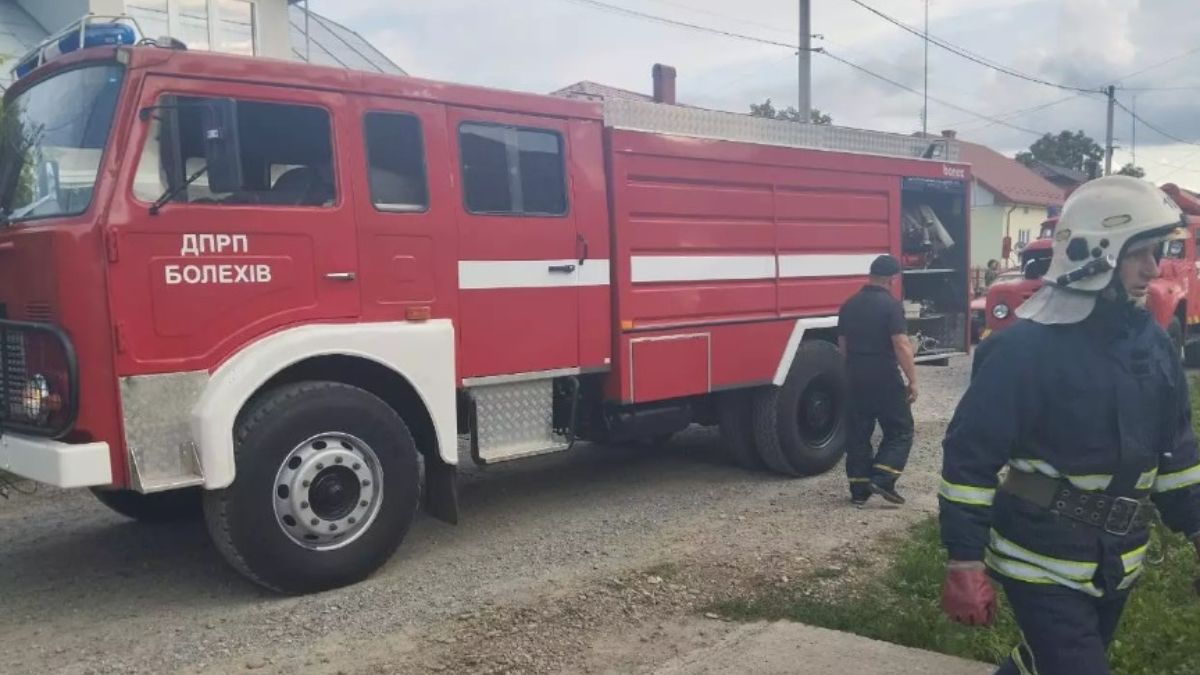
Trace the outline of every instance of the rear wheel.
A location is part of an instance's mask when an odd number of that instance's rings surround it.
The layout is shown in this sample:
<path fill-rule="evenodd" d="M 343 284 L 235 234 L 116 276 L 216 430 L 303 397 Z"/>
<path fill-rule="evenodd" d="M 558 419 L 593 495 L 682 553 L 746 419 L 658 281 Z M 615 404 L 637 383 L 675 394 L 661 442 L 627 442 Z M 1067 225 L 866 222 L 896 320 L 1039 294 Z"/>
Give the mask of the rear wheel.
<path fill-rule="evenodd" d="M 251 405 L 238 424 L 236 451 L 237 478 L 230 487 L 205 494 L 205 513 L 210 533 L 226 559 L 248 578 L 271 589 L 291 593 L 316 592 L 361 581 L 386 562 L 407 533 L 418 507 L 420 470 L 415 444 L 405 422 L 385 403 L 366 391 L 338 383 L 317 382 L 289 385 L 267 393 Z"/>
<path fill-rule="evenodd" d="M 730 391 L 719 395 L 717 402 L 717 412 L 723 448 L 728 458 L 740 467 L 750 470 L 759 470 L 763 468 L 763 464 L 758 455 L 754 445 L 753 414 L 751 392 L 741 391 Z"/>
<path fill-rule="evenodd" d="M 122 516 L 145 523 L 167 523 L 199 519 L 202 515 L 202 490 L 198 488 L 189 488 L 146 494 L 128 490 L 104 490 L 93 488 L 92 492 L 101 503 Z"/>
<path fill-rule="evenodd" d="M 773 470 L 786 475 L 814 475 L 826 472 L 839 462 L 845 450 L 848 395 L 841 355 L 834 345 L 820 340 L 800 343 L 789 374 L 782 387 L 773 387 L 763 390 L 754 400 L 755 445 L 761 458 Z"/>

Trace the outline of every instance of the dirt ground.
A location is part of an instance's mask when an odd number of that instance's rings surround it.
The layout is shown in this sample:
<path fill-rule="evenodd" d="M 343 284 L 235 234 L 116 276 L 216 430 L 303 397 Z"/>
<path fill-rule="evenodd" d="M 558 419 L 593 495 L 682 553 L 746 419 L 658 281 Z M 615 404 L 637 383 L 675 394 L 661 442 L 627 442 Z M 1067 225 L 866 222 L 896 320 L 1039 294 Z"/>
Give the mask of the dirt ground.
<path fill-rule="evenodd" d="M 862 511 L 849 505 L 841 467 L 819 478 L 792 480 L 741 471 L 724 464 L 716 431 L 697 428 L 661 448 L 588 446 L 563 454 L 467 472 L 462 483 L 462 524 L 453 527 L 421 516 L 395 557 L 372 578 L 353 587 L 308 597 L 280 598 L 252 586 L 227 567 L 207 539 L 202 523 L 168 526 L 137 525 L 105 510 L 87 493 L 41 489 L 33 496 L 15 495 L 0 505 L 0 672 L 23 673 L 621 673 L 652 672 L 672 659 L 709 645 L 738 627 L 703 610 L 713 600 L 812 572 L 844 581 L 871 569 L 862 562 L 886 555 L 886 537 L 936 509 L 941 436 L 968 377 L 969 361 L 957 358 L 949 367 L 922 368 L 916 445 L 901 488 L 911 501 L 899 510 L 874 501 Z"/>

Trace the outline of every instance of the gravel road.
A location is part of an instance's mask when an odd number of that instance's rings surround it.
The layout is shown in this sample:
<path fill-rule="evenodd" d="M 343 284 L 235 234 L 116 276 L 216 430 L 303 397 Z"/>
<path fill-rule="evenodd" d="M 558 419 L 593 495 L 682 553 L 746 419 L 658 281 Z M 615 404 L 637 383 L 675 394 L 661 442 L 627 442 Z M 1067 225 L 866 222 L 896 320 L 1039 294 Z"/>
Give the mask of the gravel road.
<path fill-rule="evenodd" d="M 697 428 L 662 448 L 585 446 L 573 452 L 484 469 L 470 468 L 462 485 L 462 523 L 455 528 L 422 516 L 391 563 L 370 579 L 354 587 L 303 598 L 280 598 L 259 590 L 229 569 L 210 545 L 201 523 L 171 526 L 140 526 L 107 511 L 86 492 L 41 491 L 0 502 L 0 659 L 0 673 L 309 672 L 644 672 L 722 633 L 721 621 L 707 631 L 669 629 L 709 600 L 774 575 L 800 575 L 850 552 L 878 545 L 880 538 L 935 510 L 941 435 L 968 378 L 969 361 L 962 357 L 947 367 L 920 368 L 922 397 L 916 406 L 917 442 L 901 488 L 911 499 L 902 510 L 875 503 L 861 511 L 848 505 L 841 468 L 815 479 L 789 480 L 737 470 L 722 463 L 716 431 Z"/>

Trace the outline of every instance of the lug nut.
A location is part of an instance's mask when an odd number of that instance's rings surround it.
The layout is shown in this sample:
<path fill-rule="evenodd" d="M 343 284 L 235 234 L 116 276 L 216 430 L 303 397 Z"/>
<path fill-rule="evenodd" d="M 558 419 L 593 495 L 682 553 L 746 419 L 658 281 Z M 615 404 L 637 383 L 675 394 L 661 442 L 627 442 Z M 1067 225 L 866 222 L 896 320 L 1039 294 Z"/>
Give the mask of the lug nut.
<path fill-rule="evenodd" d="M 313 518 L 310 522 L 312 526 L 316 526 L 320 523 L 319 519 Z"/>
<path fill-rule="evenodd" d="M 301 502 L 300 507 L 302 509 L 307 509 L 310 507 L 309 506 L 308 502 Z"/>
<path fill-rule="evenodd" d="M 319 470 L 323 470 L 325 468 L 323 463 L 318 463 L 316 464 L 316 468 L 319 472 Z"/>
<path fill-rule="evenodd" d="M 362 484 L 365 487 L 369 487 L 371 483 L 370 482 L 369 480 L 364 480 L 363 479 Z"/>
<path fill-rule="evenodd" d="M 368 502 L 365 500 L 364 500 L 360 502 L 360 507 L 365 508 L 368 506 Z"/>
<path fill-rule="evenodd" d="M 305 480 L 302 482 L 302 486 L 306 488 L 310 487 L 310 482 L 309 480 Z"/>
<path fill-rule="evenodd" d="M 335 459 L 335 463 L 340 464 L 344 463 L 343 462 L 343 458 L 341 457 L 336 457 Z"/>
<path fill-rule="evenodd" d="M 355 524 L 356 522 L 356 518 L 352 517 L 351 517 L 347 519 L 350 524 Z"/>
<path fill-rule="evenodd" d="M 336 531 L 338 528 L 336 524 L 331 524 L 329 525 L 329 529 L 332 533 L 332 531 Z"/>
<path fill-rule="evenodd" d="M 352 469 L 356 471 L 360 469 L 361 468 L 361 464 L 356 462 L 352 465 Z"/>

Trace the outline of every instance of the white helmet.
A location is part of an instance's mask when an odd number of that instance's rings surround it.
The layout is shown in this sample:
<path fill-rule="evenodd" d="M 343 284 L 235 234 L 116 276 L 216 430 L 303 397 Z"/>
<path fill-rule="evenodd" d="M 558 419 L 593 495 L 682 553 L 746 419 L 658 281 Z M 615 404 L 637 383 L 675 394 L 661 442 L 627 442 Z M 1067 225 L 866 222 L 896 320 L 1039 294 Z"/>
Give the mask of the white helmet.
<path fill-rule="evenodd" d="M 1183 224 L 1183 212 L 1164 192 L 1148 182 L 1128 176 L 1114 175 L 1093 180 L 1077 188 L 1065 203 L 1056 228 L 1052 259 L 1041 290 L 1018 308 L 1018 316 L 1047 324 L 1077 323 L 1090 315 L 1099 294 L 1111 284 L 1120 257 L 1134 251 L 1159 244 L 1176 228 Z"/>

